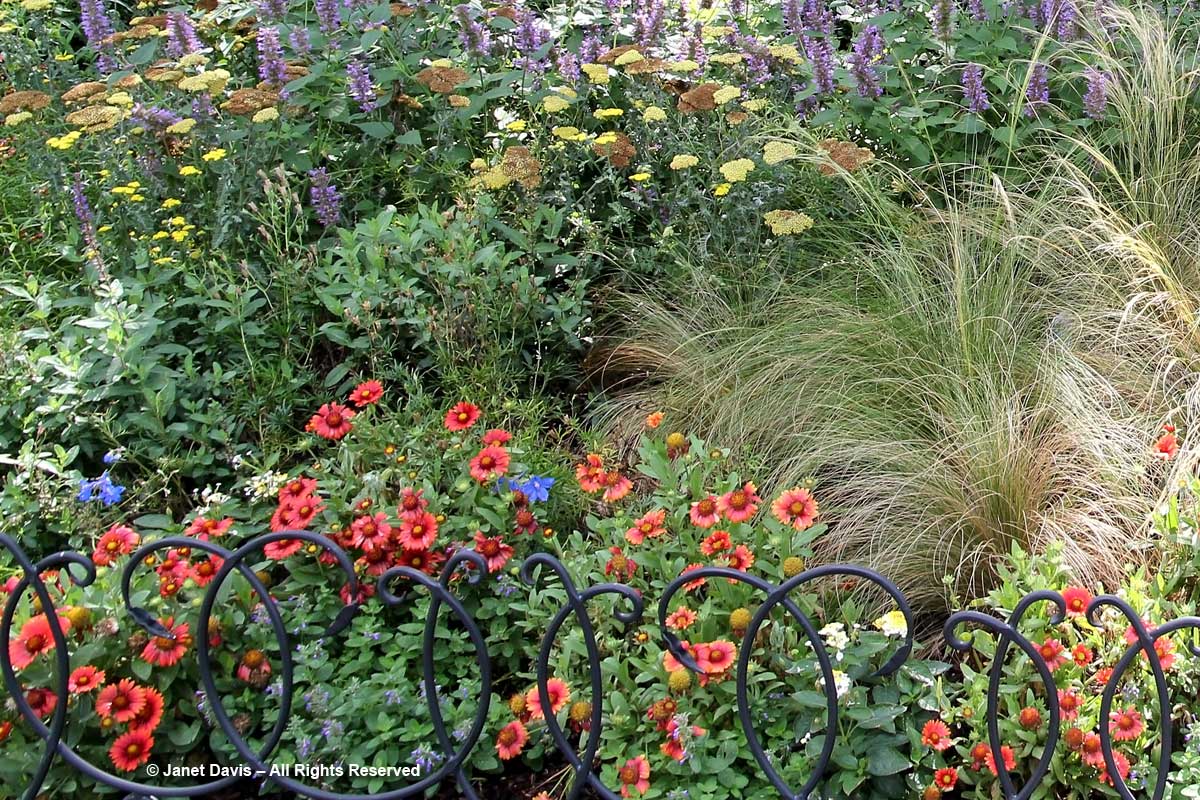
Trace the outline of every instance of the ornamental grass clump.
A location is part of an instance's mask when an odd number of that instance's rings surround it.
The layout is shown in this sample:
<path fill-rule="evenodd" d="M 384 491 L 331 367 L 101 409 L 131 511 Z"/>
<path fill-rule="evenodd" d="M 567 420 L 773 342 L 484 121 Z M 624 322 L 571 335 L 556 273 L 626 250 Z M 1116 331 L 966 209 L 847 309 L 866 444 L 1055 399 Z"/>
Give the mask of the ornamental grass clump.
<path fill-rule="evenodd" d="M 756 283 L 747 275 L 725 282 L 695 267 L 688 292 L 625 294 L 616 311 L 622 333 L 607 340 L 597 372 L 621 390 L 602 415 L 616 424 L 659 408 L 709 440 L 749 454 L 773 470 L 761 475 L 766 493 L 813 474 L 834 527 L 817 545 L 819 558 L 868 564 L 895 578 L 917 604 L 935 608 L 956 595 L 976 597 L 996 583 L 995 562 L 1017 544 L 1036 551 L 1057 540 L 1067 540 L 1064 557 L 1077 573 L 1091 580 L 1106 578 L 1131 558 L 1162 476 L 1148 467 L 1157 423 L 1073 352 L 1058 326 L 1061 310 L 1028 246 L 1046 215 L 989 184 L 944 208 L 923 207 L 916 214 L 893 208 L 856 175 L 843 177 L 866 205 L 870 244 L 833 265 L 773 271 Z"/>

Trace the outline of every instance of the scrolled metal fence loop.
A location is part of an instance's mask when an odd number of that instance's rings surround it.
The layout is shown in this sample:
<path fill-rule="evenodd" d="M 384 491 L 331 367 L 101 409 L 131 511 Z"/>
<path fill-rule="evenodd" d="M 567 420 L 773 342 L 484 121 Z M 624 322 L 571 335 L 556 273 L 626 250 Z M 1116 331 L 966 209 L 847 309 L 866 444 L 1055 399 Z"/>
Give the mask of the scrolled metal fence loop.
<path fill-rule="evenodd" d="M 295 684 L 292 646 L 279 605 L 245 559 L 270 543 L 298 539 L 326 552 L 344 578 L 350 599 L 323 632 L 326 639 L 347 629 L 361 609 L 359 580 L 349 555 L 326 536 L 294 529 L 259 535 L 232 549 L 189 537 L 167 537 L 138 547 L 121 574 L 120 592 L 129 617 L 151 636 L 171 639 L 175 635 L 146 609 L 131 601 L 134 575 L 155 552 L 187 547 L 221 560 L 200 602 L 197 634 L 206 633 L 222 588 L 234 572 L 246 580 L 262 607 L 280 653 L 277 718 L 256 750 L 238 731 L 221 701 L 207 635 L 196 636 L 198 669 L 205 700 L 216 724 L 245 766 L 282 789 L 319 800 L 394 800 L 421 795 L 453 776 L 461 797 L 480 800 L 465 764 L 483 736 L 493 697 L 492 662 L 484 632 L 453 589 L 461 577 L 473 585 L 489 576 L 486 558 L 467 548 L 452 553 L 436 578 L 408 565 L 393 567 L 378 577 L 377 598 L 387 607 L 403 606 L 415 591 L 428 594 L 422 641 L 421 683 L 437 743 L 445 755 L 440 767 L 411 784 L 371 794 L 349 794 L 305 784 L 272 769 L 271 759 L 291 721 Z M 727 566 L 700 567 L 670 580 L 658 602 L 657 622 L 665 649 L 689 671 L 705 671 L 667 624 L 671 603 L 680 590 L 697 580 L 720 579 L 743 583 L 764 596 L 741 635 L 740 654 L 733 665 L 738 719 L 749 749 L 763 773 L 783 799 L 804 800 L 817 796 L 829 770 L 838 734 L 839 702 L 834 663 L 822 634 L 792 595 L 824 579 L 848 578 L 869 583 L 890 598 L 904 618 L 907 631 L 885 662 L 862 680 L 880 680 L 901 670 L 913 652 L 913 612 L 900 588 L 880 574 L 861 566 L 834 564 L 809 569 L 778 584 Z M 66 743 L 70 658 L 68 632 L 59 621 L 45 574 L 55 569 L 78 586 L 89 586 L 97 576 L 95 563 L 78 553 L 56 553 L 34 563 L 13 538 L 0 534 L 0 544 L 21 572 L 0 614 L 0 674 L 18 712 L 46 745 L 22 796 L 31 800 L 42 790 L 56 756 L 90 780 L 134 796 L 193 797 L 228 789 L 240 779 L 238 773 L 192 786 L 158 786 L 128 780 L 91 764 Z M 645 611 L 641 593 L 622 583 L 603 583 L 580 588 L 559 559 L 541 552 L 524 560 L 519 577 L 531 587 L 548 577 L 560 584 L 566 600 L 553 614 L 540 641 L 534 665 L 537 695 L 548 735 L 573 775 L 565 798 L 577 800 L 586 789 L 605 800 L 621 798 L 597 775 L 604 691 L 600 642 L 588 609 L 592 600 L 614 594 L 613 618 L 626 626 L 640 623 Z M 988 746 L 1004 800 L 1028 800 L 1044 781 L 1060 738 L 1062 715 L 1053 670 L 1019 626 L 1027 612 L 1040 602 L 1052 605 L 1051 624 L 1064 621 L 1068 609 L 1061 593 L 1045 590 L 1024 595 L 1006 620 L 977 610 L 956 611 L 944 624 L 945 641 L 951 649 L 965 653 L 975 646 L 967 627 L 983 628 L 997 637 L 986 693 Z M 750 655 L 765 623 L 779 607 L 799 627 L 801 639 L 810 645 L 825 702 L 822 743 L 803 786 L 794 790 L 771 761 L 753 724 L 749 685 Z M 1161 741 L 1151 800 L 1166 798 L 1172 750 L 1171 705 L 1163 659 L 1155 643 L 1181 631 L 1200 632 L 1200 617 L 1181 617 L 1151 629 L 1124 598 L 1106 595 L 1094 598 L 1084 613 L 1087 622 L 1100 627 L 1114 610 L 1130 624 L 1131 640 L 1102 689 L 1099 738 L 1108 778 L 1123 800 L 1135 800 L 1118 767 L 1109 720 L 1118 688 L 1139 655 L 1144 656 L 1156 687 Z M 998 723 L 1003 670 L 1012 646 L 1028 657 L 1045 689 L 1049 718 L 1046 741 L 1034 768 L 1019 789 L 1005 762 Z M 471 642 L 480 682 L 472 725 L 456 746 L 446 727 L 437 686 L 434 647 L 444 606 Z M 28 591 L 33 593 L 55 646 L 53 694 L 57 702 L 48 725 L 35 713 L 18 680 L 9 651 L 16 608 Z M 583 641 L 592 701 L 579 753 L 553 711 L 549 664 L 562 628 L 572 616 Z M 1189 650 L 1200 657 L 1200 647 L 1190 641 Z"/>

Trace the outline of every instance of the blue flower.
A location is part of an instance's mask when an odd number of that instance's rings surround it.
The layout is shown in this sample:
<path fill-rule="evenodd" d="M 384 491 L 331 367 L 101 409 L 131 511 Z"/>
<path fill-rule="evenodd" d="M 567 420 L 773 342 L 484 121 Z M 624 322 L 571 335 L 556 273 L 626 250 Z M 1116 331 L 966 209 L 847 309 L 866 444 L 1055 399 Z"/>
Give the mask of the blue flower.
<path fill-rule="evenodd" d="M 107 451 L 102 459 L 104 464 L 110 465 L 120 461 L 122 454 L 121 449 Z"/>
<path fill-rule="evenodd" d="M 126 488 L 114 483 L 106 470 L 94 479 L 84 479 L 80 481 L 80 488 L 76 499 L 82 502 L 89 502 L 96 498 L 106 507 L 120 502 Z"/>
<path fill-rule="evenodd" d="M 508 490 L 522 492 L 530 502 L 544 502 L 548 500 L 549 491 L 556 482 L 555 478 L 543 476 L 532 476 L 523 480 L 507 479 Z"/>

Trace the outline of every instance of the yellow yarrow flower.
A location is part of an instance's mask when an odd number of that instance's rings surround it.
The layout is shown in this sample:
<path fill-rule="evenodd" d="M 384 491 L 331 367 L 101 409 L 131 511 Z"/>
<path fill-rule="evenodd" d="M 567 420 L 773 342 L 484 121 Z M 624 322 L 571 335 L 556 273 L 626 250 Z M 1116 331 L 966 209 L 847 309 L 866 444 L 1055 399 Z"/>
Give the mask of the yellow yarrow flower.
<path fill-rule="evenodd" d="M 684 59 L 678 61 L 668 62 L 666 66 L 667 70 L 673 72 L 694 72 L 700 69 L 700 64 L 694 60 L 688 59 Z"/>
<path fill-rule="evenodd" d="M 640 172 L 634 174 L 630 176 L 630 180 L 636 182 L 643 182 L 648 180 L 653 176 L 649 173 L 644 172 Z"/>
<path fill-rule="evenodd" d="M 673 157 L 669 165 L 670 169 L 675 170 L 684 170 L 696 166 L 699 162 L 698 157 L 690 154 L 680 154 Z"/>
<path fill-rule="evenodd" d="M 227 151 L 222 148 L 216 148 L 203 154 L 201 159 L 207 162 L 213 162 L 221 160 L 227 155 Z"/>
<path fill-rule="evenodd" d="M 714 195 L 718 197 L 722 197 L 728 194 L 732 187 L 732 184 L 728 183 L 720 183 L 714 187 Z"/>
<path fill-rule="evenodd" d="M 763 153 L 763 159 L 766 164 L 773 165 L 797 157 L 798 153 L 794 145 L 786 142 L 776 141 L 771 141 L 765 145 Z"/>
<path fill-rule="evenodd" d="M 504 129 L 511 132 L 522 132 L 526 130 L 527 124 L 525 120 L 521 119 L 517 119 L 505 124 Z"/>
<path fill-rule="evenodd" d="M 182 205 L 182 201 L 178 199 L 174 198 L 166 198 L 161 205 L 162 209 L 170 210 L 179 206 Z"/>
<path fill-rule="evenodd" d="M 61 62 L 74 61 L 75 55 L 71 53 L 61 53 L 54 55 L 55 61 Z"/>
<path fill-rule="evenodd" d="M 10 114 L 4 118 L 4 123 L 6 127 L 14 127 L 33 118 L 33 114 L 27 111 L 21 111 Z"/>
<path fill-rule="evenodd" d="M 167 231 L 160 230 L 155 232 L 151 238 L 153 240 L 160 240 L 166 238 L 170 235 Z"/>
<path fill-rule="evenodd" d="M 756 167 L 752 160 L 745 158 L 732 160 L 721 165 L 720 171 L 727 181 L 732 183 L 744 181 L 750 172 Z"/>
<path fill-rule="evenodd" d="M 555 136 L 566 141 L 581 141 L 587 138 L 585 133 L 581 132 L 578 128 L 571 126 L 557 126 L 552 129 L 551 133 Z"/>
<path fill-rule="evenodd" d="M 643 111 L 642 116 L 643 121 L 648 122 L 653 122 L 665 120 L 667 117 L 665 110 L 657 106 L 653 105 L 649 106 Z"/>
<path fill-rule="evenodd" d="M 619 108 L 605 108 L 601 109 L 597 109 L 594 113 L 593 116 L 599 119 L 613 118 L 622 116 L 624 114 L 624 110 Z"/>
<path fill-rule="evenodd" d="M 630 50 L 623 53 L 615 60 L 614 64 L 617 66 L 623 66 L 645 60 L 643 55 L 636 50 Z"/>
<path fill-rule="evenodd" d="M 23 0 L 20 4 L 24 10 L 33 12 L 47 10 L 51 5 L 51 0 Z"/>
<path fill-rule="evenodd" d="M 121 107 L 129 107 L 133 105 L 133 98 L 126 92 L 116 92 L 108 97 L 106 102 L 111 105 Z"/>
<path fill-rule="evenodd" d="M 775 235 L 799 235 L 813 226 L 813 219 L 802 212 L 787 210 L 775 210 L 764 215 L 764 221 Z"/>
<path fill-rule="evenodd" d="M 192 165 L 186 165 L 180 168 L 179 173 L 182 176 L 187 177 L 201 174 L 201 170 Z"/>
<path fill-rule="evenodd" d="M 441 58 L 431 62 L 429 66 L 436 68 L 449 68 L 453 67 L 453 61 L 447 58 Z"/>
<path fill-rule="evenodd" d="M 52 137 L 46 140 L 46 144 L 53 149 L 62 150 L 69 150 L 81 136 L 80 131 L 73 130 L 60 137 Z"/>
<path fill-rule="evenodd" d="M 542 101 L 542 109 L 548 113 L 557 113 L 567 109 L 571 104 L 566 100 L 561 97 L 554 95 L 546 96 Z"/>
<path fill-rule="evenodd" d="M 799 63 L 802 59 L 801 55 L 795 45 L 789 44 L 770 46 L 767 51 L 775 58 L 793 63 Z"/>
<path fill-rule="evenodd" d="M 581 65 L 580 69 L 588 78 L 589 82 L 596 84 L 607 84 L 609 81 L 609 74 L 607 66 L 599 64 L 588 63 Z"/>
<path fill-rule="evenodd" d="M 727 85 L 713 93 L 713 101 L 718 105 L 723 105 L 737 98 L 741 95 L 741 88 Z"/>
<path fill-rule="evenodd" d="M 280 115 L 277 108 L 273 107 L 258 110 L 252 117 L 252 123 L 261 124 L 272 122 L 278 120 Z"/>
<path fill-rule="evenodd" d="M 712 62 L 724 65 L 731 66 L 739 64 L 745 59 L 742 53 L 724 53 L 712 56 L 709 60 Z"/>
<path fill-rule="evenodd" d="M 703 26 L 701 30 L 702 36 L 709 39 L 717 38 L 725 36 L 733 32 L 732 28 L 728 26 Z"/>
<path fill-rule="evenodd" d="M 552 90 L 570 99 L 574 99 L 578 97 L 578 93 L 573 89 L 567 86 L 555 86 Z"/>
<path fill-rule="evenodd" d="M 193 129 L 197 123 L 196 119 L 188 118 L 184 118 L 166 128 L 166 132 L 175 135 L 185 135 Z"/>
<path fill-rule="evenodd" d="M 767 101 L 762 98 L 755 98 L 749 100 L 743 101 L 741 105 L 745 109 L 749 111 L 759 111 L 766 107 Z"/>
<path fill-rule="evenodd" d="M 598 145 L 604 145 L 611 144 L 617 141 L 617 136 L 616 132 L 608 131 L 597 136 L 595 143 Z"/>
<path fill-rule="evenodd" d="M 201 53 L 192 53 L 185 55 L 179 59 L 178 64 L 181 68 L 192 68 L 202 66 L 208 64 L 208 57 Z"/>

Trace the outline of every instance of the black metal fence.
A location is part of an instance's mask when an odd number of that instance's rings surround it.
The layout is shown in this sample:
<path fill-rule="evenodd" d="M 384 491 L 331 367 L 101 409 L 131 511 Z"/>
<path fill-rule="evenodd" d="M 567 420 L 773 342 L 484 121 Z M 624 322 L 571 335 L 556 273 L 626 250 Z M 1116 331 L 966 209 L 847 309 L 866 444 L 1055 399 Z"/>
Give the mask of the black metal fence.
<path fill-rule="evenodd" d="M 198 631 L 207 630 L 219 588 L 237 570 L 262 601 L 279 648 L 281 689 L 279 717 L 257 752 L 242 736 L 224 709 L 212 672 L 208 636 L 196 636 L 201 686 L 216 723 L 253 774 L 271 774 L 269 781 L 282 789 L 320 800 L 391 800 L 419 795 L 453 779 L 461 796 L 475 800 L 479 797 L 463 765 L 482 735 L 493 695 L 490 658 L 482 631 L 450 588 L 455 571 L 470 565 L 469 580 L 475 583 L 488 573 L 485 559 L 472 550 L 459 550 L 447 561 L 437 579 L 409 567 L 394 567 L 378 579 L 378 597 L 389 606 L 402 602 L 390 587 L 401 577 L 424 587 L 432 597 L 423 636 L 423 693 L 444 760 L 437 770 L 402 788 L 369 795 L 336 793 L 272 772 L 270 758 L 289 724 L 294 694 L 292 648 L 279 609 L 263 582 L 244 560 L 274 541 L 302 539 L 330 552 L 345 575 L 352 596 L 358 596 L 359 582 L 350 557 L 327 537 L 304 531 L 285 531 L 260 535 L 231 550 L 195 538 L 169 537 L 146 544 L 133 553 L 121 579 L 126 612 L 152 637 L 172 636 L 148 611 L 130 603 L 130 586 L 135 567 L 154 552 L 186 546 L 224 559 L 199 609 Z M 893 598 L 909 628 L 896 652 L 872 677 L 892 675 L 912 654 L 912 610 L 900 589 L 883 575 L 855 565 L 828 565 L 809 569 L 779 585 L 728 567 L 708 567 L 690 571 L 669 584 L 658 604 L 658 623 L 665 646 L 679 662 L 696 673 L 701 669 L 666 625 L 671 599 L 686 583 L 701 578 L 725 578 L 746 583 L 765 596 L 744 633 L 735 674 L 738 718 L 752 754 L 782 799 L 803 800 L 817 796 L 834 751 L 839 711 L 833 662 L 813 622 L 789 596 L 796 589 L 821 578 L 841 576 L 868 581 Z M 6 689 L 21 716 L 46 744 L 37 768 L 25 787 L 4 787 L 31 800 L 40 792 L 56 756 L 93 781 L 134 796 L 198 797 L 230 788 L 240 779 L 235 775 L 191 786 L 157 786 L 130 781 L 86 762 L 65 741 L 70 653 L 42 573 L 62 569 L 77 585 L 88 585 L 97 577 L 94 563 L 81 554 L 63 551 L 34 563 L 14 540 L 0 533 L 0 543 L 24 572 L 7 599 L 0 622 L 0 665 Z M 1018 630 L 1021 619 L 1034 604 L 1049 603 L 1054 609 L 1053 623 L 1062 622 L 1067 610 L 1063 597 L 1055 591 L 1036 591 L 1023 598 L 1006 620 L 976 611 L 958 611 L 945 622 L 945 641 L 958 652 L 973 647 L 967 627 L 983 628 L 995 634 L 998 645 L 990 668 L 987 698 L 988 736 L 1003 799 L 1023 800 L 1032 796 L 1046 776 L 1060 735 L 1061 715 L 1054 675 L 1031 642 Z M 795 621 L 813 648 L 823 680 L 827 718 L 821 751 L 805 784 L 798 788 L 790 787 L 771 762 L 753 726 L 746 673 L 752 645 L 764 621 L 779 606 Z M 614 593 L 628 606 L 613 613 L 620 622 L 633 625 L 643 619 L 644 603 L 637 591 L 619 582 L 577 588 L 564 566 L 551 555 L 537 554 L 525 560 L 520 576 L 532 586 L 536 566 L 546 567 L 565 588 L 566 604 L 555 613 L 542 639 L 536 661 L 536 680 L 541 708 L 550 708 L 549 663 L 556 637 L 572 615 L 582 635 L 587 654 L 591 697 L 604 697 L 600 652 L 587 604 L 593 598 Z M 1048 736 L 1039 761 L 1020 786 L 1004 765 L 998 719 L 1003 664 L 1013 645 L 1025 653 L 1041 675 L 1049 712 Z M 1151 629 L 1125 600 L 1111 594 L 1093 598 L 1085 616 L 1098 626 L 1101 612 L 1109 606 L 1125 618 L 1136 635 L 1103 687 L 1100 720 L 1108 720 L 1118 686 L 1138 655 L 1144 652 L 1155 683 L 1161 739 L 1156 780 L 1146 797 L 1163 800 L 1168 790 L 1172 737 L 1171 705 L 1164 669 L 1154 644 L 1159 637 L 1187 629 L 1200 630 L 1200 617 L 1183 617 Z M 468 634 L 476 652 L 480 683 L 479 707 L 468 734 L 455 744 L 446 728 L 437 694 L 433 645 L 440 610 L 447 605 Z M 8 650 L 18 601 L 30 590 L 37 597 L 55 643 L 56 705 L 48 726 L 35 714 L 20 687 Z M 595 771 L 603 705 L 591 703 L 590 732 L 582 755 L 571 744 L 554 714 L 544 715 L 549 734 L 574 774 L 566 798 L 576 799 L 586 790 L 608 800 L 621 797 L 602 783 Z M 1118 771 L 1108 725 L 1098 726 L 1107 773 L 1121 798 L 1136 800 Z M 348 604 L 325 632 L 330 637 L 348 627 L 359 607 Z M 1200 646 L 1190 643 L 1191 654 L 1200 656 Z"/>

